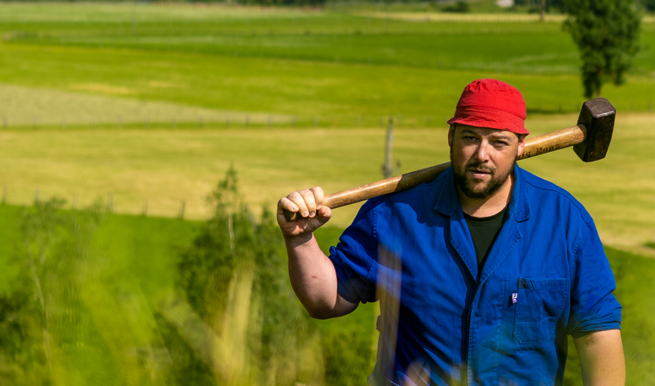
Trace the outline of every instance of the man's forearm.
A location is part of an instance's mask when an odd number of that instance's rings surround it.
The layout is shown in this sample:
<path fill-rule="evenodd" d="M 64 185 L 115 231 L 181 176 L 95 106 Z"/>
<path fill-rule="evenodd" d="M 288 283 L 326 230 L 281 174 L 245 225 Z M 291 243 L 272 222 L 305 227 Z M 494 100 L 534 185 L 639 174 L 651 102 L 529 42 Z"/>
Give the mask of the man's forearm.
<path fill-rule="evenodd" d="M 312 317 L 322 319 L 341 316 L 353 311 L 358 305 L 346 301 L 337 294 L 337 278 L 334 266 L 330 259 L 322 252 L 314 236 L 310 234 L 296 237 L 285 237 L 288 256 L 288 266 L 291 284 L 297 296 Z"/>
<path fill-rule="evenodd" d="M 574 338 L 574 342 L 579 356 L 584 386 L 620 386 L 625 385 L 625 363 L 620 330 L 608 330 L 604 331 L 593 332 L 579 338 Z"/>

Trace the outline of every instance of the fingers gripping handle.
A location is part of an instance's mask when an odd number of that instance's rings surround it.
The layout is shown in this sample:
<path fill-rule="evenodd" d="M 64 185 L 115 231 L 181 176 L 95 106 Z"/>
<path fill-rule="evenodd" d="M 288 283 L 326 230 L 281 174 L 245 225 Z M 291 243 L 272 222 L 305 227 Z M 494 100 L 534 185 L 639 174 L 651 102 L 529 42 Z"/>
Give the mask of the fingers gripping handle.
<path fill-rule="evenodd" d="M 292 212 L 285 209 L 283 209 L 285 218 L 287 222 L 294 221 L 298 220 L 298 219 L 302 217 L 296 212 Z"/>
<path fill-rule="evenodd" d="M 333 209 L 346 205 L 348 204 L 343 204 L 339 205 L 333 198 L 343 192 L 338 193 L 334 193 L 325 197 L 323 203 L 321 207 L 327 207 Z M 285 218 L 287 222 L 294 221 L 301 219 L 302 217 L 299 212 L 293 212 L 286 210 L 288 209 L 283 209 Z M 357 201 L 352 201 L 355 202 Z"/>

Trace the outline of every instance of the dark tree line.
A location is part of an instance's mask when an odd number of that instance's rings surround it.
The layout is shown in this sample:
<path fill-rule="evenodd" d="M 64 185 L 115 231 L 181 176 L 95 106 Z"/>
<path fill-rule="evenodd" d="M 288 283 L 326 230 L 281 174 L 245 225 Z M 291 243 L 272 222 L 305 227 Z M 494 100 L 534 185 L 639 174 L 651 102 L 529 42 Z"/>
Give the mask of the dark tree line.
<path fill-rule="evenodd" d="M 190 3 L 222 3 L 248 5 L 293 6 L 324 6 L 327 0 L 229 0 L 231 1 L 223 0 L 149 0 L 143 1 L 139 0 L 138 2 L 155 3 L 159 2 L 163 3 L 167 2 Z M 65 1 L 74 3 L 77 2 L 84 3 L 93 2 L 102 2 L 104 3 L 109 2 L 124 3 L 129 1 L 121 0 L 63 0 Z M 19 2 L 55 2 L 58 0 L 16 0 Z M 0 3 L 8 1 L 6 0 L 0 0 Z"/>

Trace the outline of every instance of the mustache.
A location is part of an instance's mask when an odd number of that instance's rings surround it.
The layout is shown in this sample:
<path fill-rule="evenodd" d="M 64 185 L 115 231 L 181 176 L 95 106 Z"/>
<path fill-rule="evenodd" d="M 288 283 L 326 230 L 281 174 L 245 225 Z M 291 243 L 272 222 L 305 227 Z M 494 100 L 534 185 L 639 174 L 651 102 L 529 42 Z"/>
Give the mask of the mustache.
<path fill-rule="evenodd" d="M 495 169 L 484 165 L 482 163 L 476 162 L 470 164 L 466 166 L 466 170 L 469 171 L 474 171 L 486 173 L 490 173 L 491 174 L 495 172 Z"/>

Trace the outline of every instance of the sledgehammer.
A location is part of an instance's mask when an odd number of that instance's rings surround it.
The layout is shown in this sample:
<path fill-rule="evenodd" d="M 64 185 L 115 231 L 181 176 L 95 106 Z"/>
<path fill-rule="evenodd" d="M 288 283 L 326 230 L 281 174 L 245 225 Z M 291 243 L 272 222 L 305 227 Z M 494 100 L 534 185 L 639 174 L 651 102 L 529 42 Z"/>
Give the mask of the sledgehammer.
<path fill-rule="evenodd" d="M 602 159 L 606 156 L 612 137 L 616 111 L 609 101 L 603 98 L 595 98 L 584 103 L 578 119 L 577 125 L 533 138 L 526 140 L 523 153 L 518 159 L 524 159 L 572 146 L 575 152 L 583 162 L 592 162 Z M 400 175 L 331 194 L 325 196 L 323 205 L 333 209 L 383 195 L 406 190 L 425 182 L 429 182 L 450 167 L 450 162 L 445 163 Z M 285 217 L 289 222 L 297 219 L 297 213 L 285 211 Z"/>

